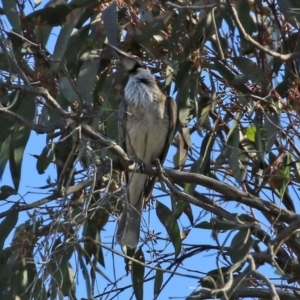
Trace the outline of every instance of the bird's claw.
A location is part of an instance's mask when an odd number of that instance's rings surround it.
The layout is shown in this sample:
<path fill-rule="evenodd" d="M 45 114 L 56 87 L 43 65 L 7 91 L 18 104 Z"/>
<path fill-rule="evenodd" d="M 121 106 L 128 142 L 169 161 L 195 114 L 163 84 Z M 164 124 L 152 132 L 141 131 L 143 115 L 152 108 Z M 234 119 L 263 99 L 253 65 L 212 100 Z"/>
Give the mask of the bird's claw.
<path fill-rule="evenodd" d="M 137 158 L 136 163 L 138 171 L 139 169 L 141 172 L 145 171 L 146 167 L 146 165 L 141 159 Z"/>
<path fill-rule="evenodd" d="M 155 161 L 155 165 L 158 173 L 159 175 L 163 174 L 164 171 L 161 164 L 159 159 L 156 159 Z"/>

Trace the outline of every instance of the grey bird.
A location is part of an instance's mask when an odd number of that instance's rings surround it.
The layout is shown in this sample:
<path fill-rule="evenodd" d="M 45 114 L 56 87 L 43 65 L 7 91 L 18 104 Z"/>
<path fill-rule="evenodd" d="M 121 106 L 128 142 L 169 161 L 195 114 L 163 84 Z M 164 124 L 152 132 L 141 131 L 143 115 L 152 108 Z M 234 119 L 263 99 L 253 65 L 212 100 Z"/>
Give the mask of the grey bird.
<path fill-rule="evenodd" d="M 124 91 L 124 97 L 120 104 L 119 111 L 119 133 L 120 141 L 129 158 L 136 162 L 141 161 L 146 164 L 150 164 L 159 158 L 161 165 L 164 162 L 170 145 L 174 137 L 177 118 L 177 105 L 173 98 L 167 96 L 161 91 L 156 82 L 154 77 L 138 57 L 129 54 L 111 45 L 108 45 L 116 51 L 120 60 L 129 74 L 129 78 Z M 118 243 L 123 246 L 126 246 L 132 249 L 136 247 L 139 241 L 141 220 L 144 203 L 148 200 L 151 195 L 156 179 L 155 177 L 133 172 L 127 172 L 125 175 L 127 187 L 127 197 L 123 207 L 123 211 L 119 221 L 116 238 Z"/>

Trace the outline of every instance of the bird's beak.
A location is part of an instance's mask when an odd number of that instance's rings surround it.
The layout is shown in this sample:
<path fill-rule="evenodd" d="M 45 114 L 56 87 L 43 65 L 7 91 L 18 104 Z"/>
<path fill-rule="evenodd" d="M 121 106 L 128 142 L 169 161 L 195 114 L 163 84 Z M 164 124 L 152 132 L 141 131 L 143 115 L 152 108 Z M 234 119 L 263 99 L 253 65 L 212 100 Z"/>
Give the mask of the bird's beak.
<path fill-rule="evenodd" d="M 108 46 L 112 48 L 117 55 L 124 66 L 126 70 L 130 71 L 134 69 L 134 68 L 138 66 L 142 67 L 143 65 L 140 59 L 121 50 L 114 46 L 113 45 L 107 44 Z"/>

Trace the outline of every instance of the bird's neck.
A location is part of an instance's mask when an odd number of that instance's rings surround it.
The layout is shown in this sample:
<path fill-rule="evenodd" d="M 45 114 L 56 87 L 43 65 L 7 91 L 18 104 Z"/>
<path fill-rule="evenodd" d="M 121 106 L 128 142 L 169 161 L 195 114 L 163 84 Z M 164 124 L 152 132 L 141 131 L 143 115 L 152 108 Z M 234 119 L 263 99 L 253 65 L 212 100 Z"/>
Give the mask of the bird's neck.
<path fill-rule="evenodd" d="M 125 101 L 130 105 L 138 106 L 142 106 L 146 108 L 150 106 L 152 103 L 157 101 L 160 91 L 155 81 L 154 76 L 150 72 L 145 69 L 138 69 L 136 73 L 131 73 L 127 84 L 125 88 Z"/>

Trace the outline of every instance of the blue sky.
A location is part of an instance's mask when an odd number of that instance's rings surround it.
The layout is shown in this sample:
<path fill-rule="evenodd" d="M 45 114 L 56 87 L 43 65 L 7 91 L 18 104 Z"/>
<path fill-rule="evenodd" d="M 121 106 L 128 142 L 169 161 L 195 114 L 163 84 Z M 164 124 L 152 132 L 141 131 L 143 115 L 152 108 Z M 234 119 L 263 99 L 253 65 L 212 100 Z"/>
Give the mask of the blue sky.
<path fill-rule="evenodd" d="M 51 164 L 44 175 L 39 175 L 36 170 L 36 160 L 31 154 L 39 155 L 42 151 L 45 145 L 45 135 L 39 135 L 32 131 L 24 156 L 19 194 L 28 204 L 44 197 L 43 190 L 34 188 L 46 185 L 46 180 L 49 176 L 54 180 L 56 177 L 55 167 Z M 113 254 L 110 251 L 103 249 L 106 268 L 99 267 L 103 272 L 112 282 L 125 275 L 125 277 L 117 283 L 117 288 L 120 288 L 131 285 L 131 276 L 126 276 L 124 258 Z M 190 259 L 184 261 L 183 265 L 176 270 L 179 273 L 190 274 L 196 277 L 197 271 L 205 272 L 217 268 L 216 261 L 215 252 L 211 251 L 210 253 L 205 252 Z M 184 298 L 190 294 L 198 284 L 197 280 L 182 276 L 174 276 L 160 295 L 158 299 L 164 299 L 180 297 Z M 197 229 L 193 229 L 183 243 L 189 245 L 206 244 L 216 244 L 212 239 L 210 230 Z M 162 231 L 162 236 L 166 235 L 164 227 L 160 223 L 155 213 L 155 209 L 150 212 L 144 212 L 144 218 L 151 229 L 155 228 L 156 232 Z M 85 284 L 80 270 L 76 270 L 76 257 L 74 257 L 71 262 L 74 269 L 78 275 L 77 282 L 78 299 L 87 297 Z M 115 231 L 116 222 L 109 222 L 101 233 L 102 241 L 104 243 L 110 244 Z M 105 290 L 109 290 L 112 288 L 104 278 L 98 275 L 95 287 L 95 295 L 101 294 Z M 144 295 L 144 299 L 153 299 L 153 290 L 154 280 L 145 283 Z M 51 35 L 47 49 L 52 53 L 56 41 L 59 28 L 55 28 Z M 8 166 L 7 167 L 2 178 L 1 185 L 9 185 L 13 186 Z M 12 196 L 8 199 L 11 203 L 0 206 L 0 210 L 4 211 L 17 201 L 20 200 L 20 196 Z M 164 249 L 164 253 L 173 252 L 172 244 L 167 246 L 163 242 L 159 242 L 156 249 Z M 129 299 L 132 293 L 132 289 L 128 289 L 119 295 L 119 299 Z M 189 222 L 184 215 L 179 222 L 181 229 L 189 226 Z M 243 212 L 243 206 L 237 210 L 234 203 L 225 205 L 225 209 Z M 20 213 L 19 224 L 20 224 L 29 218 L 26 212 Z M 163 197 L 158 200 L 170 207 L 170 197 Z M 194 219 L 201 214 L 201 210 L 193 206 L 193 211 Z M 175 151 L 174 148 L 170 150 L 167 160 L 172 160 Z M 201 143 L 201 139 L 195 135 L 193 141 L 199 146 Z M 210 220 L 211 215 L 207 214 L 198 221 Z M 9 245 L 12 235 L 9 235 L 5 245 Z M 220 236 L 222 242 L 226 239 L 227 233 Z M 155 271 L 151 271 L 147 278 L 155 275 Z M 121 251 L 120 246 L 114 245 L 116 251 Z M 167 280 L 170 275 L 164 273 L 164 280 Z M 274 270 L 267 269 L 274 278 Z M 146 253 L 148 249 L 145 245 L 142 250 Z M 38 253 L 36 259 L 37 264 L 40 259 Z M 148 274 L 150 270 L 146 269 L 144 274 Z M 198 273 L 199 278 L 205 274 Z M 26 10 L 31 10 L 29 5 Z M 154 195 L 159 194 L 155 190 Z M 232 232 L 231 237 L 236 234 Z M 156 266 L 155 261 L 152 266 Z M 167 267 L 167 264 L 161 267 Z M 102 298 L 109 299 L 112 297 Z"/>

